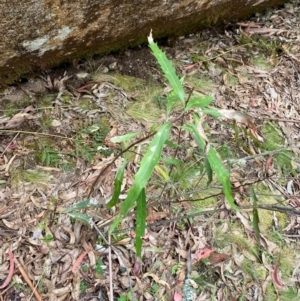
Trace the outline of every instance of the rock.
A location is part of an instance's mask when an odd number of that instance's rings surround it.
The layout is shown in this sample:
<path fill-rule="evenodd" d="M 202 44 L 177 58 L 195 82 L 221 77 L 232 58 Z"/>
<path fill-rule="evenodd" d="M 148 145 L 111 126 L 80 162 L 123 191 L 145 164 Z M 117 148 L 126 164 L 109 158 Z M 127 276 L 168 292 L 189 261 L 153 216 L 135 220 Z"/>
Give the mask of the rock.
<path fill-rule="evenodd" d="M 1 18 L 0 23 L 1 38 L 0 43 L 0 89 L 22 76 L 26 76 L 66 61 L 74 62 L 79 58 L 90 56 L 97 53 L 102 54 L 125 47 L 139 44 L 145 41 L 152 27 L 155 40 L 156 38 L 172 35 L 178 35 L 218 23 L 248 16 L 253 13 L 262 9 L 285 2 L 284 0 L 136 0 L 91 0 L 87 1 L 75 0 L 25 0 L 15 1 L 5 0 L 0 3 Z"/>

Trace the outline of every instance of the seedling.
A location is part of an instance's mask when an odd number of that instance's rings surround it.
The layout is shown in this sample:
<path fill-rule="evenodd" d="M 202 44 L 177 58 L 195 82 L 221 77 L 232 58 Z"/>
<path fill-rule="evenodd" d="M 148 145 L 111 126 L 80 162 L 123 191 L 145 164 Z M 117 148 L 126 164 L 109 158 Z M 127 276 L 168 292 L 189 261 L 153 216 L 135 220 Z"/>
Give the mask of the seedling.
<path fill-rule="evenodd" d="M 164 148 L 172 142 L 171 131 L 172 127 L 176 126 L 179 130 L 188 132 L 194 139 L 205 162 L 204 167 L 207 175 L 208 183 L 212 182 L 213 173 L 215 173 L 223 188 L 224 194 L 231 208 L 237 210 L 232 194 L 229 172 L 224 166 L 217 152 L 210 144 L 202 128 L 201 119 L 201 115 L 208 114 L 217 117 L 223 116 L 217 109 L 208 107 L 212 101 L 211 95 L 203 97 L 193 96 L 191 90 L 187 96 L 183 83 L 185 78 L 179 78 L 176 73 L 173 65 L 167 58 L 164 52 L 160 50 L 156 43 L 153 42 L 152 33 L 148 38 L 150 48 L 170 85 L 173 89 L 165 99 L 165 117 L 163 121 L 153 129 L 148 136 L 137 141 L 137 143 L 152 138 L 140 162 L 139 168 L 134 177 L 134 181 L 127 194 L 126 199 L 120 204 L 120 212 L 115 218 L 110 230 L 111 234 L 132 208 L 136 207 L 135 245 L 138 257 L 141 257 L 142 239 L 145 233 L 147 210 L 146 212 L 147 185 L 153 174 L 156 170 L 167 182 L 172 171 L 172 166 L 167 174 L 161 166 L 164 156 Z M 121 191 L 121 186 L 126 165 L 125 160 L 116 175 L 114 192 L 111 200 L 108 204 L 109 209 L 117 205 Z M 70 208 L 66 211 L 72 216 L 88 223 L 89 223 L 89 215 L 76 212 L 76 217 Z M 181 163 L 175 155 L 174 158 L 168 158 L 168 162 L 175 165 Z M 174 144 L 175 149 L 175 154 L 177 154 L 181 142 L 180 137 L 178 142 Z M 84 134 L 93 135 L 94 132 L 90 126 Z M 120 137 L 122 142 L 127 139 L 131 139 L 133 135 Z M 173 112 L 178 112 L 179 107 L 181 112 L 180 116 L 172 117 Z M 186 114 L 192 116 L 194 121 L 190 122 L 190 117 L 187 122 L 185 118 Z M 127 150 L 123 150 L 119 156 L 123 154 Z M 136 144 L 132 143 L 128 149 Z"/>

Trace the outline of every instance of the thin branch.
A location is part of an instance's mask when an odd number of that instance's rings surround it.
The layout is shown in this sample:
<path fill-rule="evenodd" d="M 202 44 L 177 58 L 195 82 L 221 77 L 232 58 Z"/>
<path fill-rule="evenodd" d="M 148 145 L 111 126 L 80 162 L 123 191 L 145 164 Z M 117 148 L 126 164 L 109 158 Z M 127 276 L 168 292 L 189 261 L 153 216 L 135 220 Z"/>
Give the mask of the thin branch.
<path fill-rule="evenodd" d="M 189 214 L 185 214 L 172 218 L 155 222 L 147 225 L 147 229 L 148 228 L 156 226 L 166 225 L 171 223 L 180 221 L 184 219 L 194 218 L 195 217 L 205 215 L 209 215 L 224 212 L 229 212 L 227 213 L 233 212 L 231 209 L 221 208 L 217 209 L 214 209 L 201 211 L 194 213 Z M 279 206 L 276 202 L 275 204 L 265 205 L 262 204 L 257 206 L 257 208 L 264 210 L 281 212 L 288 215 L 295 215 L 300 216 L 300 210 L 295 209 L 295 208 Z M 254 206 L 251 205 L 247 206 L 242 206 L 238 207 L 238 210 L 246 211 L 247 210 L 252 210 Z M 135 227 L 130 227 L 125 230 L 115 231 L 115 233 L 122 233 L 130 231 L 135 229 Z"/>
<path fill-rule="evenodd" d="M 19 134 L 19 131 L 14 137 L 7 145 L 5 149 L 3 151 L 0 156 L 0 158 L 3 157 L 3 156 L 11 144 L 12 143 L 15 141 Z"/>
<path fill-rule="evenodd" d="M 128 146 L 127 148 L 122 151 L 107 165 L 101 170 L 99 174 L 96 178 L 92 185 L 88 194 L 88 197 L 89 199 L 94 189 L 102 175 L 103 175 L 110 166 L 112 166 L 115 161 L 126 152 L 131 148 L 136 145 L 148 139 L 156 134 L 156 131 L 154 131 L 154 132 L 142 138 Z"/>
<path fill-rule="evenodd" d="M 226 162 L 229 161 L 230 163 L 242 161 L 254 159 L 258 157 L 271 155 L 274 154 L 279 153 L 283 151 L 291 151 L 292 149 L 292 147 L 288 147 L 286 148 L 282 148 L 275 150 L 271 151 L 267 151 L 262 153 L 257 154 L 248 156 L 242 158 L 234 159 L 230 159 L 226 160 Z"/>
<path fill-rule="evenodd" d="M 112 259 L 111 248 L 112 250 L 111 243 L 111 236 L 109 232 L 108 234 L 108 243 L 109 241 L 108 252 L 109 268 L 109 276 L 110 284 L 109 282 L 110 290 L 110 301 L 114 301 L 113 294 L 113 278 L 112 263 Z"/>
<path fill-rule="evenodd" d="M 23 277 L 26 282 L 29 286 L 33 292 L 35 296 L 38 301 L 42 301 L 42 298 L 38 292 L 30 279 L 22 266 L 16 258 L 14 258 L 15 263 Z"/>
<path fill-rule="evenodd" d="M 27 134 L 43 136 L 53 137 L 56 138 L 60 138 L 67 139 L 71 141 L 72 141 L 75 139 L 64 136 L 44 133 L 36 132 L 25 131 L 15 130 L 0 129 L 0 132 L 7 133 L 12 133 Z"/>

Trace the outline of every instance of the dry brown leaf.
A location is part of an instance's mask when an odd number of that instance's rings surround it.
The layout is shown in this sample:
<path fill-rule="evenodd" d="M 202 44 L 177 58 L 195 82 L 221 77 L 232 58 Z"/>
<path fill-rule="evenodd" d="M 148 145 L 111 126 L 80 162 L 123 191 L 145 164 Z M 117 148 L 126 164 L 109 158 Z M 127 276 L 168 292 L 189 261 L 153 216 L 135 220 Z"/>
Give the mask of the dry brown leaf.
<path fill-rule="evenodd" d="M 147 273 L 143 275 L 143 278 L 152 277 L 155 282 L 164 286 L 168 287 L 168 289 L 170 289 L 170 285 L 165 281 L 164 280 L 160 280 L 158 276 L 152 273 Z"/>
<path fill-rule="evenodd" d="M 169 216 L 169 213 L 167 212 L 160 212 L 154 211 L 151 207 L 147 209 L 147 222 L 154 222 L 160 220 Z"/>
<path fill-rule="evenodd" d="M 216 252 L 212 252 L 208 259 L 209 259 L 209 261 L 213 264 L 217 264 L 226 260 L 231 256 L 227 254 L 224 254 Z"/>
<path fill-rule="evenodd" d="M 222 115 L 222 116 L 229 119 L 233 119 L 238 123 L 240 123 L 246 125 L 249 129 L 252 135 L 258 139 L 259 141 L 263 141 L 263 139 L 258 133 L 255 125 L 254 122 L 250 116 L 246 114 L 239 111 L 223 109 L 218 110 Z"/>
<path fill-rule="evenodd" d="M 188 253 L 186 250 L 178 249 L 180 248 L 175 248 L 176 252 L 184 259 L 187 259 Z"/>
<path fill-rule="evenodd" d="M 0 127 L 0 129 L 11 129 L 17 127 L 22 124 L 25 120 L 30 119 L 37 118 L 37 117 L 32 115 L 34 111 L 34 109 L 32 105 L 31 105 L 27 107 L 19 113 L 15 114 L 11 119 L 7 121 L 7 123 L 4 127 Z"/>

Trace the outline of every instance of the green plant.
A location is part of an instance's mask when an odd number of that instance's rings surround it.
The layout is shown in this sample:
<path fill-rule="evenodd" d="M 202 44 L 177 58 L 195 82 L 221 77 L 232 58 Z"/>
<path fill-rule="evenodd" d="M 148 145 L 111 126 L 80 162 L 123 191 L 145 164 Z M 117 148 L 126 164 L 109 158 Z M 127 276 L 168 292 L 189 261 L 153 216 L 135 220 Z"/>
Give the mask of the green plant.
<path fill-rule="evenodd" d="M 95 271 L 96 273 L 101 275 L 103 274 L 103 270 L 102 266 L 103 264 L 101 259 L 96 259 L 96 264 Z"/>
<path fill-rule="evenodd" d="M 156 295 L 159 290 L 160 287 L 159 286 L 157 283 L 154 283 L 151 288 L 150 292 L 154 297 Z"/>
<path fill-rule="evenodd" d="M 174 275 L 175 275 L 177 271 L 183 267 L 183 263 L 182 262 L 178 262 L 180 263 L 174 264 L 171 268 L 171 274 Z"/>
<path fill-rule="evenodd" d="M 87 272 L 89 267 L 86 263 L 85 265 L 82 266 L 82 270 L 83 272 Z"/>
<path fill-rule="evenodd" d="M 224 193 L 232 209 L 236 209 L 233 199 L 229 177 L 229 173 L 222 164 L 221 160 L 216 151 L 208 142 L 205 134 L 201 132 L 202 128 L 200 117 L 204 114 L 209 114 L 215 116 L 221 116 L 217 109 L 208 109 L 207 107 L 212 101 L 212 96 L 200 97 L 192 97 L 191 92 L 187 99 L 183 84 L 183 78 L 178 77 L 172 64 L 167 58 L 164 52 L 160 50 L 156 43 L 153 42 L 151 33 L 148 39 L 151 50 L 173 90 L 166 98 L 166 105 L 165 120 L 157 129 L 140 163 L 140 167 L 135 175 L 133 184 L 129 190 L 126 198 L 120 207 L 120 211 L 119 215 L 115 220 L 111 228 L 111 232 L 119 224 L 123 216 L 126 216 L 129 211 L 136 205 L 136 229 L 135 246 L 139 257 L 141 256 L 142 238 L 145 232 L 146 212 L 146 186 L 155 168 L 159 163 L 162 157 L 164 145 L 169 140 L 171 140 L 170 131 L 173 125 L 177 121 L 183 121 L 180 127 L 181 131 L 186 130 L 192 135 L 201 152 L 206 155 L 206 170 L 208 177 L 208 182 L 212 182 L 212 173 L 214 172 L 222 185 Z M 180 117 L 171 118 L 171 112 L 180 105 L 183 112 Z M 184 123 L 184 115 L 193 113 L 194 123 Z M 113 200 L 107 205 L 111 206 L 117 204 Z"/>
<path fill-rule="evenodd" d="M 83 281 L 81 281 L 80 284 L 80 290 L 81 292 L 85 292 L 87 289 L 87 284 Z"/>
<path fill-rule="evenodd" d="M 119 296 L 117 300 L 120 301 L 137 301 L 137 300 L 136 298 L 132 299 L 132 295 L 131 292 L 126 293 L 128 294 L 124 294 L 120 296 Z"/>
<path fill-rule="evenodd" d="M 91 162 L 94 156 L 97 152 L 105 155 L 106 156 L 110 155 L 112 151 L 103 147 L 103 142 L 110 128 L 104 121 L 100 122 L 100 121 L 90 125 L 86 128 L 82 130 L 76 135 L 75 142 L 75 149 L 72 155 L 77 157 L 77 156 L 81 155 L 86 161 Z"/>
<path fill-rule="evenodd" d="M 47 244 L 48 244 L 53 240 L 53 236 L 50 234 L 48 234 L 44 236 L 43 241 Z"/>
<path fill-rule="evenodd" d="M 42 163 L 46 165 L 47 166 L 53 165 L 57 167 L 59 163 L 60 159 L 60 157 L 56 150 L 49 146 L 44 146 L 42 150 L 42 155 L 41 159 Z"/>
<path fill-rule="evenodd" d="M 119 224 L 132 208 L 136 207 L 135 245 L 138 257 L 141 257 L 142 241 L 145 232 L 146 222 L 146 193 L 147 185 L 151 177 L 155 170 L 162 170 L 160 163 L 164 157 L 163 152 L 164 147 L 172 141 L 171 132 L 172 127 L 178 128 L 180 132 L 186 131 L 191 134 L 197 145 L 204 161 L 204 167 L 207 177 L 207 184 L 212 183 L 214 172 L 222 186 L 224 194 L 229 204 L 232 209 L 237 209 L 233 198 L 229 176 L 229 171 L 224 167 L 220 158 L 217 152 L 209 142 L 202 127 L 201 117 L 205 114 L 208 114 L 217 117 L 223 116 L 217 109 L 208 107 L 212 101 L 211 95 L 203 97 L 192 97 L 192 90 L 187 97 L 183 84 L 184 78 L 178 77 L 172 64 L 167 58 L 164 52 L 160 50 L 156 43 L 153 42 L 152 35 L 148 36 L 149 45 L 164 74 L 173 90 L 166 98 L 165 103 L 165 117 L 162 123 L 153 127 L 149 135 L 137 141 L 137 143 L 153 137 L 146 150 L 141 160 L 139 168 L 134 177 L 134 181 L 128 192 L 125 200 L 121 203 L 119 212 L 115 218 L 110 230 L 111 233 Z M 125 160 L 117 173 L 115 180 L 115 185 L 112 199 L 108 204 L 108 208 L 111 208 L 117 204 L 121 190 L 121 184 L 123 180 L 124 172 L 126 165 Z M 86 214 L 76 212 L 76 216 L 74 216 L 74 209 L 79 210 L 81 208 L 68 208 L 65 212 L 90 224 L 90 217 Z M 181 141 L 179 135 L 178 142 L 172 144 L 177 154 Z M 119 154 L 119 157 L 136 144 L 133 143 Z M 123 142 L 132 138 L 126 135 L 118 139 Z M 168 161 L 178 164 L 176 155 Z M 172 117 L 172 112 L 179 110 L 179 116 Z M 190 118 L 186 118 L 187 114 L 193 117 L 193 122 L 189 122 Z M 169 175 L 162 173 L 166 181 L 169 177 Z M 92 133 L 90 128 L 87 133 Z M 169 174 L 173 171 L 170 167 Z M 89 206 L 89 201 L 84 205 Z"/>

